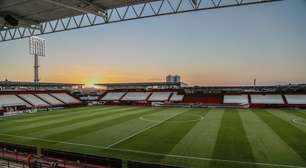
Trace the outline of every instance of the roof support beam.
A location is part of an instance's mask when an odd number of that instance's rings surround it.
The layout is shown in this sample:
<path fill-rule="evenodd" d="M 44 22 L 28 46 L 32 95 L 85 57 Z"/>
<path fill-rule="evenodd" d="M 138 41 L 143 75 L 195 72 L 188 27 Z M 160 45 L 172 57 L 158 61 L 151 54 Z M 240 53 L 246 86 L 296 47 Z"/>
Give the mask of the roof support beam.
<path fill-rule="evenodd" d="M 87 0 L 77 0 L 81 3 L 79 5 L 75 6 L 65 3 L 61 0 L 43 0 L 45 1 L 52 4 L 74 10 L 85 14 L 88 13 L 98 16 L 105 17 L 103 18 L 107 17 L 107 10 L 104 9 L 98 6 Z"/>
<path fill-rule="evenodd" d="M 273 2 L 282 1 L 283 0 L 254 0 L 250 1 L 244 0 L 233 0 L 229 2 L 228 0 L 160 0 L 154 0 L 154 2 L 145 2 L 141 4 L 124 6 L 125 7 L 107 9 L 107 17 L 100 17 L 96 15 L 89 15 L 85 10 L 77 9 L 82 11 L 80 16 L 73 16 L 65 18 L 61 18 L 53 20 L 43 22 L 38 25 L 41 28 L 32 28 L 36 26 L 26 27 L 18 26 L 11 28 L 0 24 L 0 42 L 18 39 L 25 38 L 35 35 L 36 36 L 40 35 L 53 33 L 94 26 L 133 20 L 168 15 L 190 12 L 205 10 L 222 9 L 220 8 L 240 7 L 250 5 L 256 5 Z M 60 3 L 65 0 L 42 0 L 53 2 Z M 90 8 L 87 3 L 82 5 L 87 5 L 86 9 Z M 85 1 L 89 3 L 89 0 L 77 0 L 80 1 Z M 180 3 L 173 3 L 178 1 Z M 185 3 L 185 6 L 181 5 Z M 72 8 L 78 8 L 77 6 Z"/>

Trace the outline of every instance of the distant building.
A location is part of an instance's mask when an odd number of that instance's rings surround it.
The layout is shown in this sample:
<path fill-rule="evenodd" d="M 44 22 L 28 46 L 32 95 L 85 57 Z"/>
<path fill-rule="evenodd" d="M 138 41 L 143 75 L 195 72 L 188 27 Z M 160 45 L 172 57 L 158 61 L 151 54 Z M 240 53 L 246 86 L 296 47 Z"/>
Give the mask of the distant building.
<path fill-rule="evenodd" d="M 166 82 L 173 83 L 180 83 L 181 81 L 181 77 L 178 75 L 168 75 L 166 78 Z"/>

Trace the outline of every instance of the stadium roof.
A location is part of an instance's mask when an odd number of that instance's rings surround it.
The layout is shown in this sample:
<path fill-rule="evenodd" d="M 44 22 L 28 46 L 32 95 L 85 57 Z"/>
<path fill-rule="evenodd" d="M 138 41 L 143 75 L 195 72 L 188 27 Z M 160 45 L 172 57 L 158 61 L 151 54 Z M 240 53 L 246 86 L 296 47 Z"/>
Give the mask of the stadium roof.
<path fill-rule="evenodd" d="M 211 9 L 249 5 L 271 2 L 278 1 L 280 0 L 206 0 L 208 1 L 200 0 L 0 0 L 0 42 L 28 37 L 35 35 L 39 35 L 75 29 L 92 26 L 143 18 L 188 12 Z"/>
<path fill-rule="evenodd" d="M 80 15 L 84 13 L 89 13 L 103 17 L 106 17 L 106 9 L 116 8 L 124 6 L 147 2 L 156 0 L 140 0 L 142 1 L 134 0 L 129 1 L 125 0 L 8 0 L 0 2 L 0 11 L 2 16 L 7 17 L 10 21 L 9 16 L 15 18 L 22 22 L 24 25 L 31 24 L 39 23 L 52 20 L 74 16 Z M 14 23 L 12 18 L 12 23 Z"/>
<path fill-rule="evenodd" d="M 305 88 L 306 86 L 306 84 L 289 84 L 285 85 L 255 85 L 257 86 L 252 85 L 248 85 L 234 86 L 195 86 L 187 87 L 185 88 L 190 88 L 195 89 L 193 88 L 208 89 L 234 89 L 238 88 L 249 89 L 256 87 L 257 88 L 287 88 L 291 87 L 300 88 Z"/>
<path fill-rule="evenodd" d="M 0 86 L 5 87 L 17 86 L 18 87 L 29 87 L 33 86 L 46 87 L 67 87 L 78 86 L 82 86 L 85 84 L 81 84 L 65 83 L 55 83 L 41 82 L 37 83 L 31 82 L 23 82 L 7 81 L 0 81 Z"/>
<path fill-rule="evenodd" d="M 150 86 L 177 86 L 186 85 L 185 83 L 181 82 L 146 82 L 140 83 L 141 82 L 137 83 L 110 83 L 94 84 L 97 86 L 105 86 L 109 87 L 114 86 L 141 86 L 145 87 Z"/>
<path fill-rule="evenodd" d="M 94 85 L 99 86 L 106 87 L 107 90 L 118 90 L 135 89 L 142 89 L 140 90 L 147 89 L 166 89 L 181 88 L 188 85 L 184 84 L 186 83 L 180 82 L 146 82 L 140 83 L 141 82 L 137 83 L 108 83 L 96 84 Z"/>
<path fill-rule="evenodd" d="M 304 93 L 305 93 L 306 89 L 306 85 L 304 84 L 290 84 L 286 85 L 269 85 L 263 86 L 265 85 L 253 86 L 202 86 L 184 87 L 185 91 L 192 91 L 190 92 L 199 91 L 203 91 L 212 93 L 221 92 L 226 92 L 233 93 L 238 92 L 236 93 L 253 92 L 264 92 L 269 93 L 282 92 L 286 92 L 295 93 L 298 91 Z"/>

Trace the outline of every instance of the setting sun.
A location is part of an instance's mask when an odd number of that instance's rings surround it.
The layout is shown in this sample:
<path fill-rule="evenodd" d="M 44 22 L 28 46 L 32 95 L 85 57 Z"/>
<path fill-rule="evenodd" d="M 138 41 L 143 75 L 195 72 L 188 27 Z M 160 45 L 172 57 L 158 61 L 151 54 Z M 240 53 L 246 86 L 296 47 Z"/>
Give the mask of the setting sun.
<path fill-rule="evenodd" d="M 95 84 L 99 82 L 98 81 L 94 79 L 86 81 L 85 82 L 85 87 L 96 87 Z"/>

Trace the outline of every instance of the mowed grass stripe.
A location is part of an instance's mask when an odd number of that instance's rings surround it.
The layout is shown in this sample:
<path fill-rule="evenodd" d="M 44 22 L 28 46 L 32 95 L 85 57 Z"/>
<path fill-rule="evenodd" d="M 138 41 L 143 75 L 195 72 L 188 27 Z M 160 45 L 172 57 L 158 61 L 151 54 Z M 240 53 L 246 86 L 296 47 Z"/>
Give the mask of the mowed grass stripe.
<path fill-rule="evenodd" d="M 261 119 L 249 109 L 240 109 L 239 113 L 249 141 L 252 148 L 253 154 L 257 162 L 275 164 L 289 165 L 300 166 L 306 166 L 302 158 L 281 138 Z"/>
<path fill-rule="evenodd" d="M 181 112 L 167 120 L 161 120 L 162 122 L 158 125 L 139 134 L 133 137 L 114 146 L 114 148 L 119 148 L 144 151 L 161 153 L 168 154 L 175 146 L 200 120 L 189 122 L 175 122 L 178 121 L 182 121 L 183 118 L 189 115 L 199 115 L 204 116 L 208 111 L 201 109 L 176 109 L 177 111 L 182 110 Z M 159 162 L 164 159 L 164 156 L 152 156 L 151 161 Z"/>
<path fill-rule="evenodd" d="M 73 118 L 73 117 L 81 115 L 85 115 L 89 113 L 93 113 L 101 111 L 105 111 L 107 109 L 101 108 L 92 108 L 94 109 L 90 109 L 83 111 L 79 111 L 76 115 L 66 114 L 57 118 L 51 118 L 47 120 L 35 121 L 37 122 L 24 123 L 21 125 L 17 125 L 7 126 L 2 129 L 0 129 L 0 132 L 5 133 L 13 132 L 16 131 L 20 131 L 34 128 L 42 126 L 47 125 L 54 122 L 61 121 L 68 119 L 71 117 Z M 46 114 L 44 117 L 48 118 L 48 116 Z"/>
<path fill-rule="evenodd" d="M 59 111 L 40 112 L 28 114 L 21 115 L 20 117 L 12 119 L 10 118 L 8 118 L 7 122 L 0 123 L 0 126 L 3 128 L 8 128 L 12 127 L 12 126 L 16 128 L 16 126 L 22 126 L 34 123 L 41 123 L 44 121 L 48 121 L 53 119 L 57 119 L 64 118 L 67 116 L 78 115 L 83 113 L 86 111 L 94 111 L 98 109 L 109 109 L 110 107 L 95 107 L 91 108 L 87 108 L 77 109 L 75 111 L 72 109 L 71 109 L 68 111 L 59 110 L 62 112 L 60 113 L 57 112 Z M 31 117 L 28 116 L 30 115 Z"/>
<path fill-rule="evenodd" d="M 33 138 L 38 138 L 54 140 L 61 141 L 67 141 L 71 139 L 73 139 L 77 137 L 103 128 L 103 124 L 107 123 L 110 124 L 115 124 L 115 120 L 120 118 L 121 119 L 128 116 L 132 116 L 135 114 L 141 114 L 146 112 L 150 112 L 156 110 L 158 110 L 158 108 L 143 108 L 136 110 L 132 110 L 121 113 L 117 113 L 109 116 L 97 118 L 90 120 L 84 121 L 79 123 L 71 124 L 67 123 L 67 125 L 60 128 L 51 128 L 45 131 L 36 131 L 38 132 L 32 134 Z M 23 144 L 34 144 L 38 146 L 56 147 L 57 144 L 40 141 L 39 140 L 19 139 L 15 140 L 14 138 L 9 138 L 5 137 L 4 140 L 7 141 L 17 142 Z"/>
<path fill-rule="evenodd" d="M 77 143 L 81 143 L 85 142 L 92 145 L 100 146 L 104 146 L 106 147 L 110 145 L 135 133 L 151 126 L 153 124 L 148 122 L 138 119 L 140 118 L 134 118 L 136 119 L 126 121 L 110 127 L 104 128 L 88 134 L 85 134 L 76 138 L 70 141 Z M 88 137 L 96 137 L 93 139 L 94 138 L 89 139 Z M 160 112 L 164 112 L 166 111 L 162 111 Z"/>
<path fill-rule="evenodd" d="M 219 129 L 221 124 L 222 117 L 225 109 L 215 108 L 217 109 L 204 109 L 209 111 L 205 116 L 203 120 L 199 121 L 186 135 L 180 142 L 176 144 L 176 145 L 169 154 L 172 155 L 177 155 L 190 157 L 211 158 L 213 153 L 218 134 Z M 201 168 L 209 166 L 209 159 L 205 160 L 206 159 L 189 159 L 187 158 L 185 159 L 169 156 L 163 160 L 163 163 L 173 165 L 182 165 L 185 167 Z"/>
<path fill-rule="evenodd" d="M 128 121 L 141 116 L 142 115 L 149 113 L 157 112 L 161 110 L 165 110 L 165 108 L 150 108 L 146 107 L 141 109 L 126 111 L 128 112 L 118 113 L 114 114 L 107 117 L 102 117 L 91 120 L 89 120 L 82 122 L 87 125 L 85 125 L 79 126 L 82 124 L 76 124 L 77 127 L 58 133 L 52 134 L 47 137 L 43 137 L 46 139 L 53 139 L 63 141 L 69 141 L 81 136 L 109 127 L 116 125 L 122 122 Z M 92 137 L 90 138 L 94 138 L 96 137 Z"/>
<path fill-rule="evenodd" d="M 117 124 L 110 127 L 104 128 L 88 134 L 85 134 L 79 137 L 74 139 L 73 142 L 81 143 L 85 141 L 91 144 L 99 146 L 105 146 L 109 147 L 112 145 L 116 145 L 113 143 L 120 143 L 118 142 L 123 141 L 127 138 L 144 131 L 158 123 L 153 122 L 149 122 L 141 119 L 141 117 L 146 116 L 153 116 L 166 114 L 170 114 L 172 115 L 168 115 L 166 119 L 176 114 L 179 111 L 174 112 L 173 108 L 168 108 L 170 109 L 160 110 L 160 111 L 147 114 L 135 118 L 131 120 L 125 121 Z M 88 139 L 88 137 L 95 137 L 95 139 Z M 99 138 L 99 141 L 95 140 Z M 178 109 L 181 110 L 183 109 Z"/>
<path fill-rule="evenodd" d="M 24 124 L 36 122 L 47 121 L 52 119 L 56 119 L 63 118 L 67 116 L 78 115 L 88 111 L 89 112 L 97 110 L 105 110 L 118 109 L 118 107 L 107 107 L 99 106 L 101 107 L 96 107 L 83 109 L 79 109 L 74 111 L 75 110 L 68 111 L 64 111 L 61 113 L 46 113 L 46 115 L 34 116 L 30 118 L 26 118 L 17 120 L 15 120 L 15 124 Z"/>
<path fill-rule="evenodd" d="M 239 113 L 236 109 L 226 109 L 223 115 L 221 126 L 219 130 L 218 136 L 213 154 L 213 158 L 218 159 L 222 159 L 240 161 L 255 162 L 252 150 L 244 129 Z M 255 165 L 242 165 L 230 163 L 225 163 L 212 161 L 210 164 L 210 167 L 215 168 L 221 168 L 225 167 L 229 168 L 234 167 L 258 167 Z"/>
<path fill-rule="evenodd" d="M 44 132 L 50 129 L 50 128 L 54 129 L 63 127 L 69 124 L 69 125 L 79 123 L 93 119 L 109 116 L 114 114 L 114 113 L 130 111 L 135 110 L 140 108 L 131 108 L 111 109 L 106 109 L 108 110 L 102 109 L 98 109 L 91 111 L 85 111 L 81 114 L 73 116 L 66 116 L 64 119 L 63 117 L 59 119 L 55 120 L 54 119 L 49 121 L 43 121 L 40 123 L 33 123 L 28 126 L 23 128 L 24 129 L 19 129 L 12 131 L 8 130 L 7 134 L 24 134 L 22 135 L 32 134 L 38 132 Z"/>
<path fill-rule="evenodd" d="M 285 112 L 278 109 L 267 109 L 267 111 L 268 111 L 275 116 L 283 120 L 299 129 L 305 133 L 306 133 L 306 127 L 305 123 L 306 125 L 305 119 L 294 114 Z"/>
<path fill-rule="evenodd" d="M 280 109 L 281 111 L 286 112 L 290 114 L 293 114 L 304 119 L 305 119 L 306 122 L 306 113 L 300 110 L 294 109 Z"/>
<path fill-rule="evenodd" d="M 279 135 L 290 147 L 304 159 L 305 162 L 306 158 L 306 145 L 305 141 L 306 137 L 306 133 L 280 118 L 264 110 L 256 110 L 256 109 L 252 111 L 254 111 L 256 115 L 262 119 L 268 125 L 273 129 L 275 133 Z M 278 112 L 273 112 L 276 113 Z"/>
<path fill-rule="evenodd" d="M 9 127 L 13 125 L 13 126 L 22 125 L 24 120 L 35 120 L 36 118 L 38 119 L 41 117 L 56 115 L 61 115 L 65 114 L 63 109 L 56 109 L 58 110 L 48 111 L 42 111 L 31 113 L 25 113 L 13 116 L 6 117 L 0 118 L 0 127 Z M 68 109 L 70 110 L 65 112 L 68 113 L 73 112 L 77 112 L 80 110 L 74 110 L 71 108 Z"/>
<path fill-rule="evenodd" d="M 3 123 L 9 123 L 21 121 L 25 119 L 33 119 L 48 115 L 48 116 L 57 115 L 65 113 L 72 113 L 80 111 L 87 109 L 99 108 L 97 106 L 93 107 L 89 107 L 87 106 L 85 107 L 67 108 L 54 110 L 52 111 L 45 111 L 34 113 L 26 113 L 18 115 L 5 118 L 1 118 L 3 121 Z"/>

